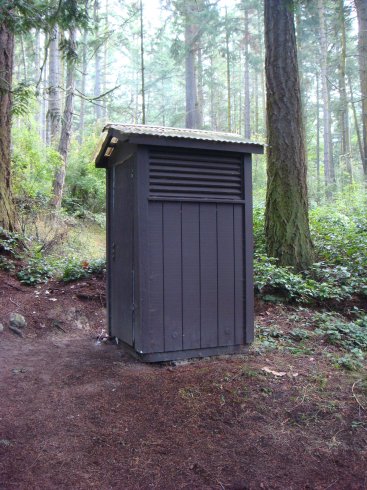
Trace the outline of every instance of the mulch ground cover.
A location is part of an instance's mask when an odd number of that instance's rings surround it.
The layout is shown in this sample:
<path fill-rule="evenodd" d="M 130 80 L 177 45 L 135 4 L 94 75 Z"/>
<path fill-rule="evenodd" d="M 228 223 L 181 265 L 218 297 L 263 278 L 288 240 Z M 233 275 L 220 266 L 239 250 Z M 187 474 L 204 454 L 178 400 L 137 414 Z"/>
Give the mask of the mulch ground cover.
<path fill-rule="evenodd" d="M 267 350 L 256 344 L 247 355 L 214 358 L 173 364 L 143 364 L 131 358 L 113 343 L 97 341 L 105 334 L 105 286 L 102 278 L 93 278 L 68 285 L 54 282 L 34 288 L 21 285 L 14 277 L 0 271 L 0 322 L 5 327 L 0 337 L 0 489 L 9 489 L 308 489 L 367 489 L 367 384 L 365 371 L 348 372 L 335 368 L 323 353 L 325 347 L 321 342 L 293 350 L 276 348 Z M 307 322 L 308 311 L 300 312 L 291 306 L 258 304 L 257 322 L 261 331 L 276 326 L 284 332 Z M 9 315 L 15 312 L 22 314 L 28 322 L 22 337 L 8 329 Z"/>

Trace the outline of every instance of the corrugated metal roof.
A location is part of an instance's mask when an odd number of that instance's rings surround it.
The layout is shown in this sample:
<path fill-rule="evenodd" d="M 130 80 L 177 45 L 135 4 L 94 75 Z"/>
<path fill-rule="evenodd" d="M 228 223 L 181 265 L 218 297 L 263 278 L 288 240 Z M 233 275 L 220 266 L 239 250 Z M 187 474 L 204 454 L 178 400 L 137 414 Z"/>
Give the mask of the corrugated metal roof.
<path fill-rule="evenodd" d="M 226 142 L 230 143 L 263 145 L 263 143 L 245 140 L 241 135 L 232 133 L 217 132 L 202 130 L 167 127 L 144 125 L 138 125 L 116 124 L 111 123 L 106 125 L 104 129 L 113 129 L 124 135 L 128 135 L 132 134 L 143 135 L 156 136 L 168 138 L 179 138 L 200 140 L 216 142 Z"/>

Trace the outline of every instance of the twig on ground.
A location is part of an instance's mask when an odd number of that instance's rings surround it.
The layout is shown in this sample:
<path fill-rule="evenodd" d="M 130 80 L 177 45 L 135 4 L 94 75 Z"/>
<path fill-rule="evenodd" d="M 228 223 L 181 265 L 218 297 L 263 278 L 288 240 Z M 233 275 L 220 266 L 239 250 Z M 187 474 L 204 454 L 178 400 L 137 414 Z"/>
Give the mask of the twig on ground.
<path fill-rule="evenodd" d="M 17 290 L 23 292 L 25 292 L 25 290 L 16 286 L 5 281 L 4 280 L 4 284 Z"/>
<path fill-rule="evenodd" d="M 366 410 L 366 407 L 360 403 L 359 399 L 358 401 L 358 397 L 354 392 L 354 387 L 361 381 L 363 381 L 360 379 L 356 381 L 355 381 L 352 386 L 352 394 L 356 401 L 359 406 L 362 410 Z"/>
<path fill-rule="evenodd" d="M 19 309 L 20 307 L 20 305 L 11 298 L 9 298 L 10 302 L 17 306 Z"/>
<path fill-rule="evenodd" d="M 53 321 L 52 324 L 52 326 L 60 330 L 65 333 L 66 333 L 66 330 L 62 327 L 58 321 Z"/>

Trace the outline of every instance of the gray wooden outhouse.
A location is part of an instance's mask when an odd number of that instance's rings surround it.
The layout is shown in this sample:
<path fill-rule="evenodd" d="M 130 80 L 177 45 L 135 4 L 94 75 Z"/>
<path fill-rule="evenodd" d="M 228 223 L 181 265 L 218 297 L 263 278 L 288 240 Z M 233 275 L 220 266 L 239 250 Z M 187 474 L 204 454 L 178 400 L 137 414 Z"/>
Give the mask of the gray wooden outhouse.
<path fill-rule="evenodd" d="M 263 145 L 244 141 L 239 135 L 196 130 L 132 125 L 109 124 L 105 127 L 102 142 L 95 160 L 97 166 L 107 169 L 107 240 L 109 333 L 120 340 L 126 348 L 143 361 L 161 361 L 239 352 L 253 340 L 253 264 L 251 154 L 263 152 Z"/>

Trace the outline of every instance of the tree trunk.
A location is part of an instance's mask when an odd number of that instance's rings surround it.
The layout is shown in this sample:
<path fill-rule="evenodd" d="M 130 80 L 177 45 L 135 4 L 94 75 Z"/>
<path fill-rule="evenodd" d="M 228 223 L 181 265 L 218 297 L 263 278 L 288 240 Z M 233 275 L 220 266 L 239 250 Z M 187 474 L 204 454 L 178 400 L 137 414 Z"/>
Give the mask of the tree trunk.
<path fill-rule="evenodd" d="M 46 62 L 41 75 L 41 86 L 40 84 L 41 90 L 41 95 L 42 101 L 41 99 L 40 129 L 40 133 L 42 141 L 46 146 L 48 140 L 47 132 L 48 130 L 47 125 L 48 103 L 47 89 L 48 85 L 47 81 L 48 79 L 48 68 Z M 47 51 L 47 47 L 48 39 L 45 34 L 42 50 L 44 52 L 44 56 L 46 57 Z"/>
<path fill-rule="evenodd" d="M 23 35 L 22 32 L 19 37 L 20 37 L 20 42 L 22 55 L 23 73 L 23 79 L 26 83 L 28 78 L 27 71 L 27 66 L 25 50 Z"/>
<path fill-rule="evenodd" d="M 358 123 L 358 119 L 355 105 L 354 96 L 351 78 L 352 77 L 348 76 L 348 81 L 350 93 L 350 97 L 351 103 L 354 122 L 354 127 L 356 132 L 358 144 L 359 152 L 361 160 L 362 163 L 363 161 L 363 146 L 362 137 L 360 131 L 360 127 Z"/>
<path fill-rule="evenodd" d="M 263 26 L 261 21 L 263 13 L 262 12 L 261 6 L 258 5 L 257 8 L 258 27 L 258 31 L 260 34 L 259 38 L 259 42 L 260 58 L 263 59 L 264 57 L 264 43 L 262 34 L 263 30 Z M 261 93 L 262 115 L 262 120 L 265 124 L 266 118 L 266 92 L 265 71 L 261 70 Z"/>
<path fill-rule="evenodd" d="M 84 97 L 86 90 L 86 83 L 88 66 L 87 55 L 87 50 L 88 32 L 86 28 L 83 32 L 82 43 L 82 60 L 81 81 L 81 85 L 80 89 L 83 96 L 81 97 L 80 102 L 80 108 L 78 140 L 81 145 L 84 140 L 85 115 L 85 101 Z"/>
<path fill-rule="evenodd" d="M 144 50 L 144 36 L 143 13 L 143 7 L 142 0 L 140 0 L 140 46 L 141 68 L 141 87 L 142 109 L 142 124 L 145 125 L 146 123 L 146 106 L 145 95 L 146 97 L 145 90 L 145 73 Z"/>
<path fill-rule="evenodd" d="M 279 259 L 279 264 L 294 266 L 298 271 L 307 268 L 313 261 L 313 248 L 309 232 L 306 164 L 300 88 L 293 11 L 293 1 L 265 0 L 265 30 L 266 58 L 265 63 L 267 94 L 267 124 L 268 138 L 267 171 L 268 176 L 265 219 L 265 228 L 268 254 Z"/>
<path fill-rule="evenodd" d="M 321 197 L 321 187 L 320 166 L 320 90 L 319 86 L 320 84 L 319 75 L 317 71 L 316 76 L 316 164 L 317 186 L 317 202 L 319 202 Z"/>
<path fill-rule="evenodd" d="M 60 134 L 61 116 L 60 80 L 60 63 L 59 40 L 58 26 L 55 26 L 50 34 L 49 53 L 49 79 L 47 123 L 47 133 L 48 143 L 55 147 L 57 146 Z"/>
<path fill-rule="evenodd" d="M 245 97 L 244 104 L 244 111 L 245 115 L 244 119 L 245 135 L 246 140 L 251 138 L 251 106 L 250 91 L 249 60 L 249 24 L 248 11 L 246 8 L 245 13 L 245 20 L 244 25 L 245 29 L 244 34 L 245 49 L 244 68 L 244 93 Z"/>
<path fill-rule="evenodd" d="M 15 213 L 12 200 L 11 187 L 11 119 L 12 97 L 11 91 L 12 85 L 13 62 L 14 44 L 14 36 L 4 24 L 0 24 L 0 65 L 1 69 L 0 88 L 0 226 L 11 231 L 15 230 Z"/>
<path fill-rule="evenodd" d="M 256 134 L 259 134 L 259 80 L 257 71 L 254 71 L 253 75 L 254 79 L 254 99 L 255 105 L 254 110 L 255 114 L 254 123 L 254 129 Z"/>
<path fill-rule="evenodd" d="M 362 119 L 363 141 L 363 157 L 362 164 L 365 178 L 367 179 L 367 0 L 355 0 L 355 3 L 357 11 L 358 24 L 359 28 L 358 33 L 358 47 L 359 59 L 360 81 L 362 105 Z"/>
<path fill-rule="evenodd" d="M 345 169 L 347 173 L 349 182 L 352 183 L 353 177 L 350 153 L 349 119 L 346 86 L 346 37 L 344 11 L 344 0 L 339 0 L 339 30 L 341 34 L 341 47 L 339 69 L 339 86 L 340 108 L 339 120 L 341 137 L 341 159 L 345 164 Z"/>
<path fill-rule="evenodd" d="M 104 28 L 106 36 L 106 39 L 104 43 L 103 56 L 103 93 L 105 94 L 107 91 L 107 82 L 108 60 L 109 47 L 108 42 L 108 35 L 107 35 L 109 28 L 109 2 L 110 1 L 106 0 L 105 5 L 105 17 Z M 107 123 L 108 117 L 108 109 L 107 98 L 104 98 L 103 105 L 103 118 Z"/>
<path fill-rule="evenodd" d="M 35 35 L 34 42 L 35 62 L 35 66 L 34 83 L 37 84 L 40 77 L 41 53 L 40 31 L 41 30 L 37 29 Z M 42 136 L 42 96 L 39 91 L 37 94 L 37 110 L 35 115 L 35 119 L 37 124 L 38 130 L 40 137 Z M 42 84 L 39 85 L 42 86 Z"/>
<path fill-rule="evenodd" d="M 100 46 L 101 45 L 97 44 L 95 48 L 94 61 L 95 65 L 94 82 L 94 96 L 97 97 L 101 95 L 101 57 Z M 94 20 L 94 26 L 95 40 L 99 43 L 99 24 L 100 20 L 99 15 L 99 0 L 94 0 L 94 15 L 93 13 Z M 102 117 L 102 106 L 100 101 L 96 99 L 96 102 L 94 106 L 95 110 L 95 116 L 98 122 Z"/>
<path fill-rule="evenodd" d="M 61 166 L 56 170 L 53 185 L 53 204 L 55 208 L 60 209 L 63 195 L 65 178 L 68 153 L 71 138 L 74 100 L 75 84 L 75 59 L 69 59 L 67 63 L 66 90 L 66 94 L 65 105 L 63 115 L 61 134 L 58 149 L 61 159 Z M 70 36 L 70 45 L 75 47 L 76 32 L 74 27 L 69 30 Z"/>
<path fill-rule="evenodd" d="M 213 59 L 213 55 L 211 55 L 210 58 L 210 114 L 211 128 L 213 131 L 217 130 L 217 117 L 215 99 L 215 92 L 216 94 L 215 86 L 216 82 L 215 75 L 215 68 Z"/>
<path fill-rule="evenodd" d="M 186 5 L 185 16 L 185 48 L 186 52 L 185 59 L 185 69 L 186 91 L 186 128 L 198 128 L 198 118 L 197 109 L 198 105 L 197 100 L 197 85 L 195 65 L 195 48 L 194 44 L 196 29 L 192 17 L 193 14 L 191 4 Z"/>
<path fill-rule="evenodd" d="M 227 128 L 230 133 L 231 130 L 231 80 L 230 61 L 229 38 L 228 19 L 227 6 L 225 12 L 225 27 L 226 49 L 226 71 L 227 93 Z"/>
<path fill-rule="evenodd" d="M 204 116 L 203 112 L 204 108 L 204 81 L 203 72 L 202 53 L 202 49 L 198 46 L 197 53 L 197 107 L 198 125 L 198 129 L 203 127 Z"/>
<path fill-rule="evenodd" d="M 323 0 L 318 0 L 318 11 L 320 27 L 320 54 L 321 76 L 321 87 L 323 103 L 323 121 L 324 151 L 324 173 L 326 193 L 329 198 L 331 191 L 330 187 L 333 181 L 332 162 L 332 148 L 330 128 L 331 128 L 330 108 L 330 104 L 328 84 L 327 52 L 327 44 L 325 23 L 324 14 L 324 5 Z"/>

